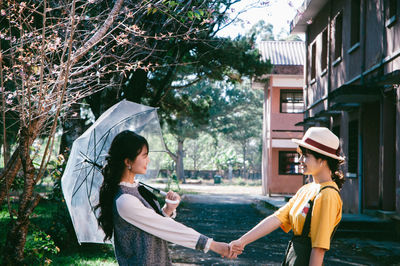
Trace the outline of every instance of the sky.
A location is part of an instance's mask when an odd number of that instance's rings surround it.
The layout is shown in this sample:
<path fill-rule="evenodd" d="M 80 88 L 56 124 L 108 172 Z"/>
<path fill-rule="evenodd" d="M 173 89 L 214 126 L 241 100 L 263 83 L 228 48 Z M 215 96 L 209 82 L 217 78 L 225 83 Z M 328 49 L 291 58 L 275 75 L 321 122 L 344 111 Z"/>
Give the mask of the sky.
<path fill-rule="evenodd" d="M 262 0 L 243 0 L 233 6 L 231 10 L 232 14 L 231 17 L 234 17 L 239 11 L 247 9 L 246 7 L 253 5 L 259 6 L 256 8 L 252 8 L 239 15 L 239 17 L 243 22 L 232 24 L 219 32 L 218 36 L 229 36 L 233 38 L 239 34 L 243 35 L 247 31 L 256 23 L 260 20 L 263 20 L 274 25 L 274 35 L 279 35 L 282 29 L 288 32 L 290 31 L 290 22 L 296 14 L 297 9 L 305 0 L 291 0 L 292 8 L 289 4 L 289 0 L 272 0 L 268 1 Z M 305 36 L 299 35 L 303 40 Z"/>

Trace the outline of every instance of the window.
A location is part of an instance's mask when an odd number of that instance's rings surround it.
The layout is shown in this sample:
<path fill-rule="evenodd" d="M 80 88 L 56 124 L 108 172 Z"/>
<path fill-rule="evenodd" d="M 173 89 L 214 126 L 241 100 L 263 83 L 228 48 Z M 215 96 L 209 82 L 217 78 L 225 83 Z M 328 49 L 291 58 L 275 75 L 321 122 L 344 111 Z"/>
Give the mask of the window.
<path fill-rule="evenodd" d="M 315 79 L 316 73 L 316 42 L 314 42 L 311 47 L 311 76 L 311 80 Z"/>
<path fill-rule="evenodd" d="M 280 90 L 280 112 L 283 113 L 299 113 L 303 112 L 303 91 L 301 90 Z"/>
<path fill-rule="evenodd" d="M 279 151 L 279 175 L 293 175 L 302 174 L 299 167 L 299 157 L 297 152 L 291 151 Z"/>
<path fill-rule="evenodd" d="M 387 0 L 386 9 L 386 19 L 389 19 L 395 16 L 396 16 L 397 12 L 397 0 Z"/>
<path fill-rule="evenodd" d="M 342 56 L 342 13 L 341 13 L 337 15 L 335 21 L 335 46 L 334 55 L 335 59 L 337 59 Z"/>
<path fill-rule="evenodd" d="M 340 140 L 340 125 L 336 125 L 338 126 L 334 126 L 332 129 L 332 131 Z"/>
<path fill-rule="evenodd" d="M 328 36 L 328 31 L 329 30 L 325 29 L 322 34 L 322 42 L 321 59 L 321 69 L 324 70 L 326 69 L 327 65 L 327 58 L 328 54 L 327 54 Z"/>
<path fill-rule="evenodd" d="M 351 46 L 353 46 L 358 43 L 359 43 L 360 39 L 360 22 L 361 4 L 361 0 L 352 0 L 351 3 Z"/>
<path fill-rule="evenodd" d="M 349 122 L 349 126 L 348 131 L 349 129 L 348 148 L 348 172 L 351 173 L 357 173 L 358 171 L 358 122 L 359 121 L 356 120 Z"/>

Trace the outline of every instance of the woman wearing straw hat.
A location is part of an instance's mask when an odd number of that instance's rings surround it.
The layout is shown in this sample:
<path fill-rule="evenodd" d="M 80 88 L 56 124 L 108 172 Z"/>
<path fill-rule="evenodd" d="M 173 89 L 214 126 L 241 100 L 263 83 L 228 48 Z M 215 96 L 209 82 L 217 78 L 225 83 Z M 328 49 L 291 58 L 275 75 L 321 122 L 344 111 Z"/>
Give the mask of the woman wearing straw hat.
<path fill-rule="evenodd" d="M 300 155 L 300 164 L 305 175 L 312 175 L 313 182 L 302 186 L 286 205 L 282 207 L 273 214 L 266 218 L 239 239 L 231 242 L 230 247 L 230 258 L 236 258 L 244 249 L 246 245 L 270 233 L 280 227 L 286 232 L 293 231 L 293 237 L 288 246 L 282 265 L 322 265 L 325 252 L 329 249 L 332 236 L 341 219 L 342 213 L 342 201 L 339 192 L 344 182 L 343 174 L 338 167 L 344 162 L 344 158 L 340 156 L 339 139 L 329 129 L 322 127 L 310 127 L 301 140 L 292 139 L 298 146 L 297 150 Z"/>

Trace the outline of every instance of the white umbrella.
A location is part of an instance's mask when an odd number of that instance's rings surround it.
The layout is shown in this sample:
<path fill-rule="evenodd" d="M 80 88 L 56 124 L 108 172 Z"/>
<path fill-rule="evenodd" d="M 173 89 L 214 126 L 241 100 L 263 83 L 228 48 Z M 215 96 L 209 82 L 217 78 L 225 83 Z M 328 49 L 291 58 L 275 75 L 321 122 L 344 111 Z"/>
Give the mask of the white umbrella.
<path fill-rule="evenodd" d="M 114 137 L 120 132 L 124 130 L 131 130 L 140 135 L 146 138 L 149 144 L 149 153 L 150 161 L 146 175 L 138 175 L 134 178 L 140 180 L 149 178 L 153 178 L 158 175 L 160 158 L 165 150 L 165 147 L 157 114 L 156 108 L 151 107 L 123 100 L 110 108 L 99 117 L 94 124 L 79 137 L 73 143 L 68 161 L 63 175 L 61 181 L 63 193 L 79 243 L 83 242 L 102 243 L 105 235 L 101 228 L 99 228 L 93 208 L 98 204 L 99 198 L 99 190 L 103 181 L 103 177 L 100 169 L 103 165 L 109 148 Z"/>

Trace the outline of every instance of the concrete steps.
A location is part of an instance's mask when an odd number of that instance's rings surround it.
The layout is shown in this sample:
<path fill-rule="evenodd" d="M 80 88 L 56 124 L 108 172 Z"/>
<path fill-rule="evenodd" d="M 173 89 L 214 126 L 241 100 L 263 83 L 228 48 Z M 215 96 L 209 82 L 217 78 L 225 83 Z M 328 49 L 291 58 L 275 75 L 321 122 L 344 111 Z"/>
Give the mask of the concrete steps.
<path fill-rule="evenodd" d="M 391 219 L 384 219 L 372 216 L 361 214 L 343 214 L 341 223 L 340 223 L 336 233 L 335 232 L 335 237 L 363 237 L 372 238 L 378 240 L 399 240 L 395 228 L 395 221 Z"/>

